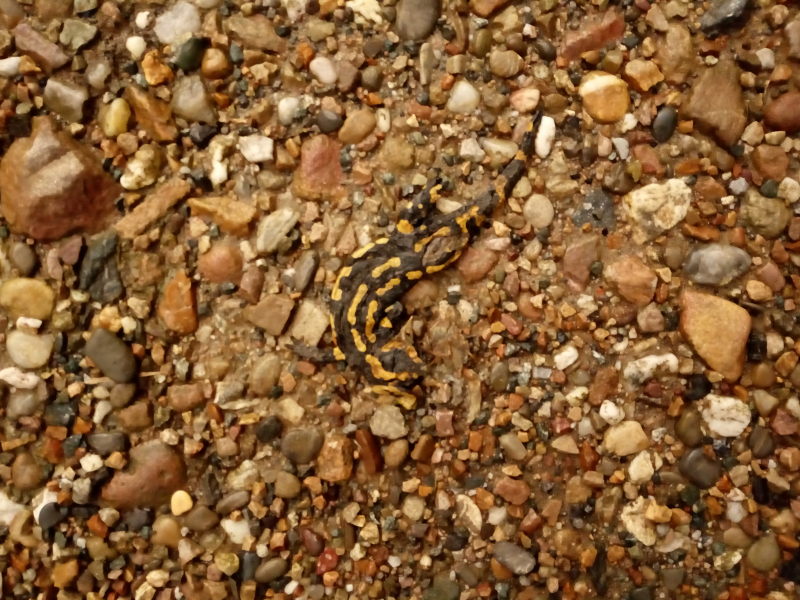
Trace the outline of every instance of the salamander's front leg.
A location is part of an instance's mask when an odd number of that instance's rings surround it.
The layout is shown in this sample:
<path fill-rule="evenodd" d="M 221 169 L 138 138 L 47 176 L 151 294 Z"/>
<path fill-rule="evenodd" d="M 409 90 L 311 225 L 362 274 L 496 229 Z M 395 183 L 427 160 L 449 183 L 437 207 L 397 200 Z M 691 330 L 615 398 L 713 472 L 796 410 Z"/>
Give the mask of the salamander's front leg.
<path fill-rule="evenodd" d="M 428 183 L 428 185 L 415 196 L 410 206 L 402 211 L 396 227 L 398 232 L 405 234 L 410 234 L 423 223 L 430 213 L 431 209 L 436 203 L 443 189 L 443 183 L 442 179 L 437 177 Z"/>

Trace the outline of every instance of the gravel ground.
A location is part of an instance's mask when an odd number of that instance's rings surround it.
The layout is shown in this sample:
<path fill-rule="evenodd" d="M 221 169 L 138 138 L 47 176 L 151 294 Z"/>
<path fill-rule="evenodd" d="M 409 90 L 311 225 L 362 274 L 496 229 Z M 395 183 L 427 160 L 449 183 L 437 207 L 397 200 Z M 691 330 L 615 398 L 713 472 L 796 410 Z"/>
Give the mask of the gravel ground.
<path fill-rule="evenodd" d="M 800 594 L 800 8 L 786 0 L 381 0 L 0 0 L 0 598 L 53 600 L 390 599 L 790 599 Z M 394 232 L 399 213 L 433 176 L 448 182 L 436 208 L 445 214 L 478 196 L 517 152 L 522 133 L 537 112 L 543 114 L 526 175 L 453 267 L 419 281 L 402 300 L 411 318 L 396 334 L 414 344 L 428 369 L 411 402 L 395 403 L 375 391 L 352 365 L 311 360 L 295 343 L 330 352 L 329 297 L 337 274 L 361 245 Z"/>

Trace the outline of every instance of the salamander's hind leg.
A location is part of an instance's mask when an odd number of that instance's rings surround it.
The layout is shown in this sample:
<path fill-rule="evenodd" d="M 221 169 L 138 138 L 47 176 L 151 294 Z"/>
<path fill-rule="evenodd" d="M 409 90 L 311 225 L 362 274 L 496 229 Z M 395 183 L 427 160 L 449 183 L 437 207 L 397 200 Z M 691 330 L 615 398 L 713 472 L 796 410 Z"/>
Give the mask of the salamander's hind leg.
<path fill-rule="evenodd" d="M 443 182 L 441 178 L 437 177 L 428 183 L 425 188 L 418 193 L 414 198 L 410 206 L 401 212 L 397 225 L 397 231 L 403 234 L 410 234 L 425 220 L 430 213 L 431 209 L 436 203 L 443 189 Z"/>

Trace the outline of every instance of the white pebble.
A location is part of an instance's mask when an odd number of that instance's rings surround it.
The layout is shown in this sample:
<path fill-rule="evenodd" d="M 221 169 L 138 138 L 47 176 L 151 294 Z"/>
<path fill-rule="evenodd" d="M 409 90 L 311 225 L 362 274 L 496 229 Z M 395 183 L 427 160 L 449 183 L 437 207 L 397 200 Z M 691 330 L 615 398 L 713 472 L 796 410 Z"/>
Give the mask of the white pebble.
<path fill-rule="evenodd" d="M 272 161 L 274 152 L 274 143 L 272 139 L 266 136 L 258 134 L 246 136 L 239 138 L 239 148 L 246 160 L 255 163 Z"/>
<path fill-rule="evenodd" d="M 199 31 L 201 24 L 200 14 L 196 6 L 184 0 L 180 0 L 157 18 L 153 29 L 160 42 L 164 44 L 171 44 L 193 33 Z"/>
<path fill-rule="evenodd" d="M 449 111 L 463 114 L 472 112 L 479 107 L 480 99 L 480 93 L 472 84 L 465 80 L 459 80 L 453 87 L 449 98 L 446 107 Z"/>
<path fill-rule="evenodd" d="M 702 401 L 701 415 L 709 431 L 713 435 L 724 437 L 737 437 L 747 428 L 751 419 L 751 414 L 747 404 L 736 398 L 709 394 Z"/>
<path fill-rule="evenodd" d="M 0 77 L 11 78 L 19 74 L 21 61 L 21 57 L 9 57 L 4 59 L 0 60 Z"/>
<path fill-rule="evenodd" d="M 599 416 L 610 425 L 615 425 L 621 422 L 625 416 L 624 411 L 613 402 L 606 400 L 602 402 L 602 403 L 599 409 Z"/>
<path fill-rule="evenodd" d="M 563 370 L 576 362 L 579 357 L 579 351 L 573 346 L 569 345 L 554 355 L 553 359 L 555 368 L 559 370 Z"/>
<path fill-rule="evenodd" d="M 336 82 L 337 78 L 336 66 L 330 58 L 323 56 L 317 56 L 309 63 L 309 70 L 316 79 L 321 83 L 325 85 L 332 85 Z"/>
<path fill-rule="evenodd" d="M 471 161 L 472 162 L 480 162 L 485 158 L 486 154 L 480 146 L 479 142 L 474 138 L 469 138 L 462 141 L 459 150 L 459 154 L 462 159 Z"/>
<path fill-rule="evenodd" d="M 287 126 L 291 124 L 297 116 L 300 106 L 300 100 L 296 97 L 284 97 L 278 103 L 278 117 L 279 121 L 282 125 Z"/>
<path fill-rule="evenodd" d="M 548 116 L 543 116 L 539 125 L 535 140 L 535 152 L 538 157 L 544 159 L 549 155 L 552 149 L 556 131 L 555 120 Z"/>
<path fill-rule="evenodd" d="M 140 36 L 131 36 L 126 39 L 125 45 L 133 60 L 140 60 L 146 49 L 146 42 L 144 38 Z"/>
<path fill-rule="evenodd" d="M 90 473 L 98 470 L 103 467 L 103 458 L 96 454 L 87 454 L 80 459 L 80 463 L 85 472 Z"/>

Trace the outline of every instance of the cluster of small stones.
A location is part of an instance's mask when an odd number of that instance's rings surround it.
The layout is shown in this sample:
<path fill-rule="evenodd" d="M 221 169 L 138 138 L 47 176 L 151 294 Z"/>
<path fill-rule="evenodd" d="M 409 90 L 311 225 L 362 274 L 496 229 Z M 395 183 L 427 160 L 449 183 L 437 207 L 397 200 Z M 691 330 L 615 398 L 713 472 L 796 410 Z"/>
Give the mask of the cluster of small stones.
<path fill-rule="evenodd" d="M 549 0 L 0 0 L 0 388 L 0 597 L 70 600 L 455 599 L 697 598 L 789 600 L 800 590 L 800 26 L 798 4 L 781 0 L 635 0 L 580 2 Z M 418 283 L 404 299 L 411 318 L 404 330 L 430 366 L 415 408 L 400 407 L 369 392 L 361 375 L 340 364 L 315 364 L 295 354 L 291 341 L 330 349 L 327 298 L 338 269 L 359 245 L 392 232 L 399 209 L 436 173 L 453 183 L 437 208 L 446 212 L 484 189 L 514 152 L 535 110 L 544 114 L 526 177 L 454 268 Z"/>

